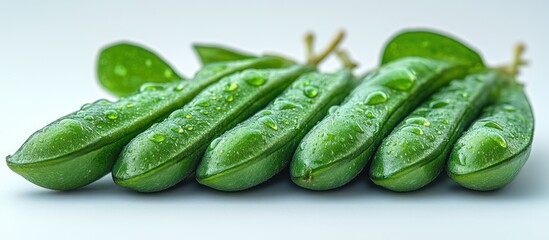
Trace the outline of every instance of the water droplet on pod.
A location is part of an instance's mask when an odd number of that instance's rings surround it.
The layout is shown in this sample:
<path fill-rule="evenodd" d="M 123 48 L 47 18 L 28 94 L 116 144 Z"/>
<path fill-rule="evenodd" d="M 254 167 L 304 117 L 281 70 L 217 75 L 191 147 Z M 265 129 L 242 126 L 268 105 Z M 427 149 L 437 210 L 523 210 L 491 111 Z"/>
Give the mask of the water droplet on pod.
<path fill-rule="evenodd" d="M 374 105 L 384 103 L 388 100 L 388 98 L 387 94 L 381 91 L 376 91 L 369 94 L 365 102 L 365 104 L 370 105 Z"/>

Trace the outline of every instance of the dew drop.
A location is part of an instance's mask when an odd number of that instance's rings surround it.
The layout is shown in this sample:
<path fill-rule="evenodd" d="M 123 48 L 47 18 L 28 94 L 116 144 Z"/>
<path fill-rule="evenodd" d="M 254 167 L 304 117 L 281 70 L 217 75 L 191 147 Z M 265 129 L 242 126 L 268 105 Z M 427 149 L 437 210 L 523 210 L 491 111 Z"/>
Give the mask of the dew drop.
<path fill-rule="evenodd" d="M 152 65 L 152 60 L 150 59 L 146 59 L 145 64 L 147 67 L 151 67 Z"/>
<path fill-rule="evenodd" d="M 266 80 L 264 77 L 259 75 L 259 74 L 251 72 L 247 72 L 249 73 L 245 73 L 245 80 L 249 85 L 256 86 L 260 86 L 265 84 Z"/>
<path fill-rule="evenodd" d="M 404 131 L 405 131 L 413 133 L 419 135 L 423 135 L 424 133 L 422 129 L 418 127 L 414 126 L 407 126 L 401 129 Z"/>
<path fill-rule="evenodd" d="M 387 94 L 381 91 L 376 91 L 369 94 L 365 102 L 365 104 L 370 105 L 374 105 L 384 103 L 388 100 L 388 98 Z"/>
<path fill-rule="evenodd" d="M 299 145 L 299 149 L 302 150 L 304 150 L 305 146 L 304 147 L 305 143 L 303 142 L 302 141 Z"/>
<path fill-rule="evenodd" d="M 426 126 L 430 126 L 431 123 L 425 118 L 421 117 L 413 117 L 406 120 L 407 125 L 408 124 L 416 124 Z"/>
<path fill-rule="evenodd" d="M 105 114 L 108 119 L 113 120 L 114 120 L 118 118 L 118 112 L 117 112 L 113 110 L 108 110 L 104 112 L 106 113 Z"/>
<path fill-rule="evenodd" d="M 336 105 L 337 106 L 333 106 L 329 108 L 328 113 L 331 115 L 335 114 L 335 113 L 340 107 Z"/>
<path fill-rule="evenodd" d="M 192 131 L 194 129 L 193 126 L 188 126 L 185 128 L 189 131 Z"/>
<path fill-rule="evenodd" d="M 125 105 L 126 107 L 127 108 L 131 108 L 135 106 L 131 103 L 129 103 Z"/>
<path fill-rule="evenodd" d="M 150 91 L 162 90 L 165 89 L 165 86 L 157 83 L 144 83 L 140 88 L 140 90 L 141 92 Z"/>
<path fill-rule="evenodd" d="M 208 150 L 212 150 L 218 145 L 222 138 L 220 137 L 216 138 L 210 143 L 210 144 L 208 148 L 210 149 Z"/>
<path fill-rule="evenodd" d="M 183 90 L 185 86 L 184 84 L 180 84 L 174 87 L 174 91 L 178 92 Z"/>
<path fill-rule="evenodd" d="M 277 102 L 277 109 L 282 110 L 286 110 L 296 108 L 299 106 L 297 105 L 292 102 L 284 100 Z"/>
<path fill-rule="evenodd" d="M 429 104 L 430 108 L 441 108 L 446 106 L 450 103 L 449 102 L 448 100 L 440 100 L 432 102 Z"/>
<path fill-rule="evenodd" d="M 375 118 L 375 116 L 373 112 L 369 111 L 367 111 L 366 114 L 367 117 L 370 118 Z"/>
<path fill-rule="evenodd" d="M 413 85 L 416 80 L 416 76 L 413 72 L 406 68 L 400 68 L 396 69 L 392 69 L 381 74 L 377 77 L 385 79 L 383 85 L 396 90 L 404 91 L 410 89 Z"/>
<path fill-rule="evenodd" d="M 196 104 L 199 106 L 204 107 L 208 107 L 212 104 L 208 101 L 203 101 Z"/>
<path fill-rule="evenodd" d="M 226 98 L 227 103 L 228 102 L 230 102 L 234 101 L 234 97 L 232 95 L 228 95 Z"/>
<path fill-rule="evenodd" d="M 81 110 L 84 110 L 89 108 L 89 106 L 90 108 L 92 104 L 88 103 L 85 104 L 81 106 Z"/>
<path fill-rule="evenodd" d="M 82 128 L 82 126 L 80 122 L 76 120 L 67 118 L 60 121 L 60 125 L 61 124 L 74 130 L 81 130 Z"/>
<path fill-rule="evenodd" d="M 204 115 L 208 115 L 210 113 L 206 110 L 201 110 L 203 111 L 199 111 Z"/>
<path fill-rule="evenodd" d="M 303 90 L 305 95 L 310 98 L 313 98 L 317 96 L 318 94 L 318 89 L 314 87 L 310 86 L 308 86 Z"/>
<path fill-rule="evenodd" d="M 470 95 L 469 94 L 465 92 L 464 92 L 460 94 L 461 97 L 466 98 Z"/>
<path fill-rule="evenodd" d="M 270 128 L 274 130 L 278 130 L 278 128 L 276 124 L 272 118 L 270 117 L 262 117 L 261 120 L 263 124 Z"/>
<path fill-rule="evenodd" d="M 230 92 L 236 90 L 238 88 L 238 84 L 234 82 L 230 82 L 232 83 L 229 83 L 224 87 L 225 91 Z"/>
<path fill-rule="evenodd" d="M 92 116 L 88 116 L 90 115 L 84 117 L 84 119 L 88 121 L 90 121 L 94 120 L 94 117 Z"/>
<path fill-rule="evenodd" d="M 184 117 L 187 119 L 192 119 L 193 118 L 191 114 L 186 114 Z"/>
<path fill-rule="evenodd" d="M 500 130 L 503 130 L 503 127 L 499 124 L 493 121 L 488 121 L 483 124 L 484 126 Z"/>
<path fill-rule="evenodd" d="M 434 135 L 430 134 L 427 136 L 430 141 L 433 142 L 435 139 Z"/>
<path fill-rule="evenodd" d="M 181 134 L 184 133 L 184 129 L 180 126 L 175 126 L 170 129 L 174 132 Z"/>
<path fill-rule="evenodd" d="M 151 141 L 158 143 L 164 141 L 166 139 L 165 135 L 157 133 L 154 133 L 150 138 Z"/>
<path fill-rule="evenodd" d="M 503 148 L 507 148 L 508 146 L 507 141 L 499 134 L 496 133 L 492 135 L 489 137 L 501 147 Z"/>
<path fill-rule="evenodd" d="M 127 70 L 123 65 L 117 64 L 114 68 L 114 73 L 119 76 L 125 76 L 127 74 Z"/>
<path fill-rule="evenodd" d="M 284 123 L 282 124 L 288 125 L 289 123 L 290 122 L 286 119 L 285 118 L 282 122 Z"/>

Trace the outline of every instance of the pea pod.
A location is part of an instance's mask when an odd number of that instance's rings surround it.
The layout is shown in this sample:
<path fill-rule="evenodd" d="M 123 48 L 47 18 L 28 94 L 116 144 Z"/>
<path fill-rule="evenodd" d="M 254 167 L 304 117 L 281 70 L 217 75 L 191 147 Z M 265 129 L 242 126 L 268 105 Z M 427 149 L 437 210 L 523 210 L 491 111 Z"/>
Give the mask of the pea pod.
<path fill-rule="evenodd" d="M 97 75 L 99 82 L 106 90 L 115 95 L 121 97 L 127 96 L 135 92 L 145 83 L 150 82 L 163 83 L 176 81 L 182 79 L 165 61 L 156 54 L 149 50 L 136 44 L 128 43 L 119 43 L 108 46 L 101 50 L 97 62 Z"/>
<path fill-rule="evenodd" d="M 394 191 L 409 191 L 416 190 L 426 185 L 436 178 L 445 166 L 446 160 L 454 144 L 465 128 L 488 102 L 493 93 L 497 91 L 497 84 L 501 74 L 490 71 L 477 74 L 468 75 L 465 79 L 452 81 L 449 86 L 443 88 L 434 94 L 409 115 L 385 138 L 372 161 L 370 172 L 370 177 L 375 184 Z"/>
<path fill-rule="evenodd" d="M 464 187 L 475 190 L 486 191 L 502 188 L 513 180 L 527 160 L 531 150 L 534 128 L 534 116 L 529 102 L 522 85 L 508 76 L 509 84 L 502 89 L 500 95 L 494 104 L 484 109 L 483 113 L 457 141 L 451 153 L 447 168 L 448 174 L 452 179 Z"/>
<path fill-rule="evenodd" d="M 426 30 L 406 30 L 399 33 L 389 40 L 384 49 L 381 62 L 385 64 L 398 59 L 411 56 L 435 59 L 468 66 L 469 68 L 479 70 L 485 67 L 482 57 L 474 50 L 470 47 L 454 38 L 444 34 Z"/>
<path fill-rule="evenodd" d="M 46 188 L 58 190 L 68 190 L 80 187 L 95 181 L 109 172 L 122 147 L 136 135 L 148 127 L 154 122 L 161 120 L 174 110 L 182 106 L 209 85 L 228 75 L 249 68 L 281 67 L 286 65 L 286 61 L 279 58 L 266 57 L 235 62 L 214 64 L 206 66 L 196 74 L 192 81 L 184 80 L 178 82 L 143 86 L 140 92 L 114 102 L 103 100 L 84 105 L 79 111 L 66 115 L 34 133 L 17 151 L 14 155 L 7 157 L 7 164 L 14 171 L 33 183 Z"/>
<path fill-rule="evenodd" d="M 296 82 L 264 109 L 213 141 L 197 169 L 196 178 L 200 183 L 219 190 L 228 191 L 234 191 L 246 189 L 262 183 L 282 170 L 289 163 L 297 145 L 304 135 L 326 114 L 329 107 L 342 101 L 352 87 L 352 74 L 347 69 L 331 74 L 323 74 L 316 72 L 306 74 L 300 77 Z"/>
<path fill-rule="evenodd" d="M 167 189 L 190 175 L 194 172 L 196 165 L 206 149 L 210 141 L 243 120 L 247 118 L 263 107 L 303 73 L 311 71 L 313 67 L 297 65 L 293 67 L 282 69 L 248 70 L 238 74 L 232 75 L 209 87 L 181 109 L 175 111 L 165 120 L 153 126 L 137 136 L 125 147 L 113 168 L 113 178 L 117 184 L 140 192 L 152 192 Z"/>
<path fill-rule="evenodd" d="M 194 49 L 202 64 L 205 65 L 213 63 L 229 61 L 241 60 L 253 58 L 256 58 L 256 56 L 225 47 L 215 45 L 203 44 L 193 44 L 193 49 Z"/>
<path fill-rule="evenodd" d="M 354 90 L 342 105 L 317 124 L 303 139 L 293 158 L 290 168 L 292 179 L 299 186 L 315 190 L 323 190 L 332 189 L 343 185 L 359 174 L 383 138 L 389 133 L 402 117 L 426 97 L 455 78 L 463 74 L 466 68 L 462 65 L 448 62 L 417 57 L 410 57 L 396 60 L 385 65 L 375 74 L 373 74 Z"/>

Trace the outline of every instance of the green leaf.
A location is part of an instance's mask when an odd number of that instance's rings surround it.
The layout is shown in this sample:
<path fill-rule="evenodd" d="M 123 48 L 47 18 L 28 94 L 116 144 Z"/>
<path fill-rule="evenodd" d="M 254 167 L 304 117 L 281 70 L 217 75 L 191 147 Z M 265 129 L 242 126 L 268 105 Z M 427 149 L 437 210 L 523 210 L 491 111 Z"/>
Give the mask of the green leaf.
<path fill-rule="evenodd" d="M 97 76 L 100 83 L 105 89 L 116 96 L 123 97 L 133 93 L 139 90 L 140 86 L 148 82 L 156 82 L 160 83 L 176 81 L 182 79 L 163 59 L 153 52 L 141 46 L 135 44 L 122 42 L 113 44 L 102 49 L 97 60 Z"/>
<path fill-rule="evenodd" d="M 411 56 L 415 56 L 424 57 L 458 63 L 466 65 L 472 68 L 482 68 L 485 66 L 481 56 L 474 50 L 468 46 L 452 37 L 443 34 L 425 30 L 406 30 L 399 33 L 390 40 L 386 45 L 384 49 L 381 61 L 382 65 L 401 58 Z"/>
<path fill-rule="evenodd" d="M 248 59 L 257 57 L 250 54 L 241 52 L 233 49 L 216 45 L 198 44 L 193 44 L 193 47 L 203 66 L 204 65 L 219 62 L 231 61 Z"/>

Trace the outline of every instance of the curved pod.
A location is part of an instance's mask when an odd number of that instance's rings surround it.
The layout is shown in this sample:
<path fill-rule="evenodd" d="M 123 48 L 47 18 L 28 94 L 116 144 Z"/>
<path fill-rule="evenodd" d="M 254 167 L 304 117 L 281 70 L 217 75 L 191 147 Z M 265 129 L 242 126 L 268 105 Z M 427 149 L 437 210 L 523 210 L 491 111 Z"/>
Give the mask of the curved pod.
<path fill-rule="evenodd" d="M 196 178 L 200 183 L 219 190 L 228 191 L 234 191 L 246 189 L 262 183 L 276 174 L 287 166 L 299 142 L 303 137 L 327 112 L 330 106 L 340 103 L 350 90 L 352 86 L 352 74 L 347 69 L 331 74 L 325 74 L 314 72 L 303 75 L 270 104 L 264 109 L 213 141 L 200 164 L 197 170 Z"/>
<path fill-rule="evenodd" d="M 193 80 L 184 80 L 177 82 L 161 84 L 145 84 L 139 92 L 114 102 L 103 100 L 83 105 L 80 110 L 65 116 L 57 120 L 34 133 L 13 155 L 7 157 L 7 164 L 14 171 L 35 184 L 49 189 L 60 190 L 68 190 L 81 187 L 95 181 L 110 172 L 114 162 L 124 145 L 128 143 L 132 138 L 155 122 L 161 120 L 171 112 L 181 107 L 209 85 L 218 81 L 225 76 L 250 68 L 283 67 L 287 62 L 281 58 L 266 57 L 262 58 L 233 62 L 213 64 L 206 66 L 196 74 Z"/>
<path fill-rule="evenodd" d="M 395 191 L 409 191 L 416 190 L 426 185 L 436 178 L 444 167 L 452 147 L 465 128 L 471 123 L 480 111 L 489 101 L 491 96 L 497 93 L 497 85 L 502 75 L 492 71 L 469 75 L 463 80 L 453 80 L 450 84 L 434 94 L 409 115 L 383 140 L 372 161 L 370 176 L 374 183 L 388 189 Z"/>
<path fill-rule="evenodd" d="M 449 177 L 464 187 L 475 190 L 484 191 L 499 189 L 511 182 L 517 175 L 528 158 L 531 150 L 534 130 L 534 116 L 529 102 L 522 85 L 511 80 L 509 85 L 504 87 L 495 103 L 485 109 L 482 114 L 458 140 L 451 153 L 447 168 Z"/>
<path fill-rule="evenodd" d="M 354 90 L 341 106 L 326 117 L 305 136 L 295 154 L 290 167 L 292 179 L 297 185 L 314 190 L 328 190 L 344 185 L 360 173 L 384 136 L 388 134 L 404 115 L 426 97 L 455 78 L 465 73 L 464 66 L 447 62 L 416 57 L 409 57 L 394 61 L 382 67 L 377 74 L 373 74 Z"/>
<path fill-rule="evenodd" d="M 314 70 L 309 66 L 295 66 L 283 69 L 248 70 L 225 78 L 206 89 L 181 109 L 175 111 L 163 121 L 153 126 L 137 136 L 125 147 L 113 168 L 113 178 L 117 184 L 140 192 L 152 192 L 166 189 L 176 184 L 193 173 L 197 163 L 211 140 L 250 116 L 262 108 L 302 74 Z"/>

